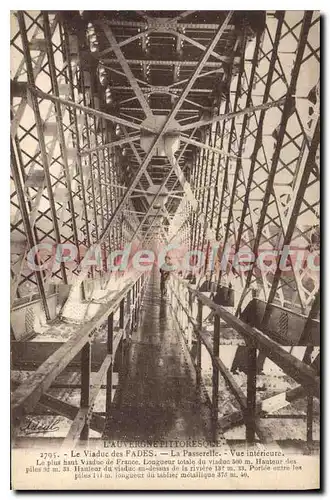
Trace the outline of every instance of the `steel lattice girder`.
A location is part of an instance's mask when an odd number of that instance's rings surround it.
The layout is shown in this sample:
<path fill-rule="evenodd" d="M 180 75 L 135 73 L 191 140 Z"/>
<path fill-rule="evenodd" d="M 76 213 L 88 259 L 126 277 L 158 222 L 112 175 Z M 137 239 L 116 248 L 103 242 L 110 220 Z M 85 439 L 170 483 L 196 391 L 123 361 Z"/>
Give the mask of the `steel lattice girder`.
<path fill-rule="evenodd" d="M 228 241 L 236 252 L 247 247 L 255 251 L 261 248 L 277 249 L 288 243 L 292 245 L 310 245 L 310 226 L 318 224 L 318 154 L 315 130 L 318 102 L 310 102 L 308 97 L 311 90 L 317 95 L 319 68 L 319 13 L 269 13 L 262 36 L 258 34 L 254 42 L 248 38 L 244 58 L 225 60 L 224 43 L 236 43 L 243 32 L 226 22 L 217 44 L 206 52 L 194 35 L 200 29 L 208 30 L 208 43 L 214 38 L 217 25 L 178 22 L 166 25 L 152 21 L 132 24 L 138 30 L 143 24 L 145 32 L 120 36 L 115 21 L 95 22 L 94 29 L 103 48 L 92 53 L 85 39 L 71 29 L 70 22 L 61 14 L 18 13 L 22 27 L 13 36 L 11 45 L 19 60 L 13 71 L 12 118 L 13 151 L 23 184 L 20 202 L 14 182 L 11 202 L 13 209 L 13 236 L 24 250 L 13 256 L 14 294 L 27 294 L 26 282 L 34 292 L 37 275 L 24 267 L 24 256 L 32 241 L 26 246 L 26 224 L 30 225 L 35 242 L 73 243 L 85 250 L 98 241 L 104 242 L 107 251 L 123 243 L 121 228 L 122 220 L 131 238 L 140 233 L 145 237 L 153 234 L 142 229 L 150 211 L 141 197 L 136 199 L 135 186 L 144 189 L 153 182 L 152 149 L 145 158 L 137 142 L 141 128 L 141 118 L 160 106 L 151 99 L 168 97 L 164 110 L 172 106 L 170 117 L 182 112 L 179 122 L 182 133 L 192 132 L 184 150 L 182 166 L 162 177 L 162 184 L 172 192 L 180 182 L 176 175 L 189 181 L 188 200 L 193 212 L 185 212 L 187 219 L 170 223 L 168 234 L 178 233 L 177 223 L 190 228 L 190 248 L 203 247 L 211 242 L 212 230 L 222 246 Z M 291 277 L 282 274 L 272 281 L 272 273 L 265 271 L 260 277 L 254 268 L 248 276 L 241 275 L 239 284 L 232 272 L 220 276 L 226 282 L 235 282 L 235 287 L 242 292 L 240 307 L 254 282 L 261 290 L 265 299 L 308 311 L 318 287 L 318 276 L 311 276 L 306 268 L 297 271 L 291 263 Z M 192 68 L 197 62 L 165 56 L 163 60 L 148 58 L 147 35 L 157 47 L 157 37 L 163 31 L 165 37 L 176 36 L 176 52 L 189 47 L 201 56 L 198 73 Z M 106 86 L 118 100 L 119 108 L 114 112 L 103 105 L 102 85 L 95 83 L 94 72 L 102 66 L 115 79 Z M 53 279 L 61 280 L 72 270 L 65 263 L 42 274 L 38 287 L 41 295 Z M 131 184 L 121 189 L 122 154 L 120 147 L 127 148 Z M 149 71 L 156 77 L 162 67 L 171 72 L 171 82 L 161 86 L 152 82 Z M 127 49 L 142 40 L 145 57 L 128 56 Z M 167 203 L 170 219 L 182 203 L 173 196 Z M 128 127 L 125 137 L 115 136 L 115 123 Z M 293 215 L 289 209 L 299 197 L 303 197 L 298 212 Z M 137 214 L 130 224 L 125 219 L 126 209 L 145 214 Z M 199 99 L 214 94 L 214 102 L 210 109 Z M 47 192 L 43 181 L 36 178 L 35 170 L 46 172 Z M 313 74 L 313 84 L 303 85 L 302 74 Z M 108 71 L 105 57 L 116 57 L 117 69 L 113 65 Z M 55 131 L 52 123 L 62 112 L 63 122 Z M 31 101 L 40 120 L 34 123 L 29 105 Z M 302 175 L 307 161 L 312 161 L 308 179 Z M 223 86 L 216 94 L 209 85 L 211 81 Z M 23 51 L 18 41 L 25 30 L 25 46 Z M 295 82 L 289 72 L 295 60 L 296 64 Z M 40 154 L 39 141 L 43 135 L 46 141 Z M 314 110 L 310 119 L 305 116 L 310 105 Z M 186 154 L 193 159 L 191 167 L 186 166 Z M 271 162 L 274 137 L 276 158 Z M 183 115 L 192 109 L 196 110 L 193 116 Z M 23 203 L 28 211 L 23 222 Z M 122 34 L 127 23 L 120 21 Z M 288 237 L 295 220 L 296 230 Z M 180 28 L 190 29 L 185 36 Z M 26 66 L 30 55 L 37 53 Z M 203 191 L 206 183 L 212 188 Z M 204 129 L 202 140 L 198 134 Z M 281 131 L 276 125 L 282 123 Z"/>
<path fill-rule="evenodd" d="M 274 130 L 281 119 L 280 113 L 276 120 L 271 121 L 269 112 L 255 112 L 241 124 L 236 123 L 232 129 L 234 119 L 224 123 L 226 127 L 221 136 L 221 150 L 228 142 L 228 150 L 238 154 L 237 166 L 232 162 L 233 173 L 218 176 L 220 183 L 214 191 L 214 202 L 216 206 L 219 190 L 222 194 L 218 208 L 218 235 L 223 248 L 227 239 L 236 251 L 247 248 L 256 250 L 268 247 L 272 250 L 282 250 L 284 238 L 288 226 L 297 222 L 294 234 L 285 240 L 285 244 L 294 246 L 303 239 L 302 247 L 308 249 L 311 228 L 318 220 L 318 185 L 317 146 L 319 138 L 315 118 L 311 129 L 304 122 L 301 112 L 306 112 L 308 92 L 295 87 L 295 99 L 293 111 L 285 127 L 283 146 L 278 148 L 281 153 L 275 166 L 275 183 L 271 186 L 270 199 L 265 201 L 266 187 L 269 176 L 270 146 L 271 126 Z M 299 13 L 299 21 L 287 21 L 284 13 L 268 23 L 263 43 L 259 48 L 258 66 L 252 94 L 252 102 L 259 106 L 261 98 L 266 102 L 273 97 L 274 87 L 277 99 L 286 93 L 288 86 L 288 60 L 284 71 L 283 65 L 286 55 L 281 54 L 292 24 L 298 35 L 294 37 L 295 45 L 292 52 L 292 58 L 299 47 L 299 32 L 304 26 L 307 39 L 300 42 L 305 48 L 296 66 L 299 74 L 298 84 L 302 85 L 303 74 L 308 72 L 307 68 L 312 58 L 316 66 L 315 85 L 318 81 L 319 69 L 317 63 L 319 47 L 318 25 L 320 20 L 318 14 L 314 14 L 308 29 L 304 23 L 303 13 Z M 282 275 L 272 282 L 272 272 L 264 272 L 260 277 L 254 270 L 250 275 L 250 282 L 245 291 L 254 283 L 263 290 L 263 297 L 269 301 L 279 300 L 281 304 L 290 307 L 300 307 L 303 312 L 307 311 L 318 288 L 318 275 L 313 276 L 314 286 L 311 291 L 303 281 L 309 273 L 308 269 L 297 270 L 291 261 L 291 278 Z M 245 71 L 245 86 L 238 104 L 246 109 L 247 103 L 243 100 L 248 92 L 249 76 L 253 70 L 253 65 Z M 239 287 L 234 275 L 224 274 L 223 279 L 230 282 L 234 279 L 236 289 L 243 287 L 241 302 L 247 297 L 244 291 L 246 275 L 239 276 L 242 282 Z M 251 154 L 251 167 L 248 160 L 240 157 L 240 148 Z M 258 211 L 262 206 L 262 201 L 265 208 L 264 220 L 258 223 Z M 298 197 L 301 201 L 301 207 L 294 215 L 290 207 L 294 207 Z M 311 147 L 311 136 L 314 132 L 313 160 L 307 154 Z M 305 164 L 311 161 L 308 177 L 302 178 Z M 300 227 L 299 220 L 309 222 L 309 229 Z M 309 40 L 308 34 L 314 26 L 315 30 L 313 38 Z M 259 228 L 258 247 L 254 240 Z M 195 247 L 202 244 L 202 239 L 191 245 Z M 233 183 L 232 176 L 236 171 L 236 179 Z M 293 296 L 296 289 L 298 301 Z M 277 40 L 273 39 L 277 28 Z M 233 94 L 237 98 L 237 88 Z M 271 284 L 272 290 L 269 296 Z"/>
<path fill-rule="evenodd" d="M 259 234 L 262 235 L 262 243 L 271 245 L 271 248 L 278 248 L 278 238 L 283 237 L 291 217 L 288 213 L 288 208 L 294 201 L 297 191 L 294 187 L 296 184 L 297 172 L 300 168 L 300 176 L 303 170 L 301 163 L 301 152 L 296 150 L 296 159 L 297 163 L 296 170 L 292 169 L 292 158 L 285 161 L 281 160 L 281 156 L 285 156 L 285 149 L 283 146 L 277 167 L 278 185 L 282 185 L 280 179 L 284 172 L 286 173 L 285 183 L 288 187 L 292 186 L 287 197 L 286 203 L 281 210 L 281 201 L 279 197 L 277 182 L 272 189 L 274 194 L 271 194 L 269 203 L 264 203 L 267 207 L 266 216 L 262 227 L 259 223 Z M 265 186 L 269 170 L 267 164 L 267 151 L 263 144 L 258 145 L 258 134 L 255 132 L 257 147 L 255 152 L 257 155 L 254 160 L 258 164 L 248 182 L 249 191 L 245 191 L 244 184 L 242 184 L 242 192 L 236 191 L 235 209 L 238 208 L 237 220 L 240 224 L 240 233 L 238 241 L 236 239 L 236 249 L 243 245 L 242 236 L 246 235 L 245 243 L 252 246 L 253 241 L 253 237 L 250 232 L 253 227 L 257 229 L 255 217 L 254 213 L 257 208 L 256 201 L 259 197 L 260 202 L 264 201 Z M 301 280 L 304 270 L 297 272 L 292 265 L 294 280 L 294 287 L 302 299 L 301 304 L 303 311 L 317 290 L 317 285 L 311 292 L 303 286 Z M 287 286 L 288 279 L 281 277 L 277 287 L 278 298 L 287 305 L 291 306 L 292 302 L 292 290 L 287 291 L 287 296 L 283 298 L 283 288 Z M 286 147 L 293 145 L 297 149 L 296 141 L 291 140 L 298 134 L 291 131 L 295 125 L 292 122 L 294 116 L 300 116 L 296 106 L 295 113 L 286 126 L 285 136 L 289 139 L 284 143 Z M 249 200 L 253 200 L 252 209 L 249 210 L 250 221 L 247 225 L 245 231 L 243 224 L 246 223 L 246 214 L 240 219 L 240 204 L 245 196 L 245 207 L 244 212 L 247 213 Z M 309 200 L 309 193 L 308 189 L 312 186 L 315 188 L 316 179 L 313 179 L 311 183 L 306 182 L 300 186 L 300 190 L 299 197 L 303 193 L 302 201 L 306 196 Z M 305 233 L 299 229 L 299 223 L 294 237 L 288 243 L 292 245 Z M 297 220 L 302 217 L 307 215 L 305 207 L 297 216 Z M 312 204 L 309 214 L 309 218 L 315 221 L 315 214 L 312 209 Z M 261 131 L 257 117 L 253 129 Z M 306 127 L 299 132 L 302 137 L 306 135 Z M 300 118 L 296 126 L 301 127 L 302 121 Z M 260 173 L 264 171 L 264 175 L 258 178 L 258 171 Z M 276 55 L 278 60 L 281 55 L 278 51 Z M 265 74 L 269 74 L 269 70 L 265 69 Z M 302 27 L 302 19 L 298 25 Z M 314 206 L 318 204 L 317 197 Z M 299 71 L 303 71 L 303 68 L 299 67 Z M 273 293 L 273 297 L 270 297 L 272 301 L 275 297 Z M 286 90 L 285 84 L 282 91 Z M 317 22 L 317 16 L 313 23 Z M 314 43 L 318 42 L 317 37 Z M 303 296 L 307 295 L 307 300 Z M 231 220 L 228 224 L 232 225 Z M 274 223 L 275 225 L 275 235 L 274 232 Z M 303 245 L 306 249 L 307 244 Z M 269 298 L 266 294 L 265 299 Z M 269 233 L 271 229 L 273 234 Z M 310 228 L 312 224 L 310 221 Z M 319 141 L 319 138 L 315 140 Z"/>
<path fill-rule="evenodd" d="M 43 119 L 39 124 L 39 133 L 41 138 L 45 137 L 45 147 L 48 153 L 49 173 L 49 186 L 48 193 L 44 191 L 44 184 L 33 186 L 33 169 L 37 168 L 44 169 L 44 165 L 40 158 L 39 139 L 34 132 L 35 126 L 24 125 L 31 121 L 31 112 L 26 106 L 30 100 L 29 95 L 18 98 L 13 94 L 12 105 L 12 135 L 15 140 L 16 153 L 19 160 L 23 179 L 28 179 L 25 189 L 30 212 L 28 216 L 31 229 L 36 231 L 36 243 L 55 242 L 60 243 L 73 242 L 78 248 L 90 246 L 92 232 L 97 239 L 98 225 L 108 218 L 102 211 L 102 187 L 99 188 L 97 200 L 95 196 L 94 179 L 86 163 L 82 164 L 76 149 L 84 150 L 88 145 L 92 133 L 94 141 L 103 143 L 102 132 L 96 131 L 96 123 L 78 110 L 65 107 L 61 108 L 58 102 L 45 108 L 46 101 L 37 102 Z M 27 37 L 32 33 L 31 27 L 25 30 L 24 23 L 30 18 L 30 14 L 18 13 L 21 23 L 21 32 L 26 32 L 25 48 L 27 57 L 36 48 L 41 52 L 34 67 L 35 58 L 31 59 L 30 67 L 25 68 L 24 60 L 19 65 L 13 80 L 19 82 L 24 79 L 25 69 L 36 78 L 36 84 L 42 81 L 42 88 L 59 95 L 59 88 L 64 96 L 68 95 L 77 103 L 86 103 L 86 94 L 80 92 L 81 81 L 72 64 L 65 65 L 65 61 L 70 59 L 69 36 L 64 25 L 58 22 L 58 17 L 51 15 L 51 26 L 47 26 L 48 14 L 44 15 L 43 29 L 39 14 L 32 23 L 36 28 L 30 41 Z M 21 268 L 15 279 L 14 292 L 19 294 L 18 289 L 28 280 L 32 287 L 31 292 L 35 291 L 33 285 L 33 273 Z M 14 219 L 13 234 L 24 234 L 21 229 L 22 221 L 14 190 L 11 203 L 17 210 Z M 67 192 L 72 204 L 68 208 L 65 200 L 56 200 L 56 191 L 61 189 Z M 62 113 L 59 134 L 52 128 L 53 116 L 58 116 Z M 46 278 L 43 286 L 47 287 L 50 278 L 59 277 L 58 270 L 53 268 Z M 70 167 L 65 149 L 69 149 L 73 157 Z M 45 40 L 45 44 L 33 45 L 34 39 Z M 74 228 L 77 216 L 80 237 L 78 242 L 77 229 Z M 113 165 L 109 165 L 109 174 L 113 176 L 112 172 L 116 175 Z M 113 202 L 115 197 L 108 195 L 105 203 Z M 62 263 L 62 279 L 68 270 Z M 53 218 L 50 217 L 49 199 L 51 201 Z M 33 143 L 36 145 L 36 153 L 32 154 Z M 91 220 L 91 210 L 94 214 L 94 221 Z M 73 209 L 75 202 L 80 209 Z M 45 63 L 47 48 L 49 57 Z M 59 174 L 64 168 L 67 174 Z M 57 238 L 53 231 L 57 229 Z M 90 165 L 95 168 L 90 158 Z M 73 226 L 75 235 L 71 233 Z M 117 182 L 114 177 L 111 182 Z"/>

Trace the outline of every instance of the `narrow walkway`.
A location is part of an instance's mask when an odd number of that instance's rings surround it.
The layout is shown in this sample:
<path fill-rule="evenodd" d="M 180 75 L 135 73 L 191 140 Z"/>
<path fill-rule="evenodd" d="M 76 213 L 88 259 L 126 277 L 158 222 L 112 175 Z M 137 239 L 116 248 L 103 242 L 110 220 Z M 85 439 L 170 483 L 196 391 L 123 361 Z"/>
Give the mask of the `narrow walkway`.
<path fill-rule="evenodd" d="M 119 400 L 113 409 L 107 423 L 105 437 L 122 440 L 149 439 L 169 439 L 206 437 L 201 414 L 205 412 L 204 406 L 197 397 L 195 384 L 180 335 L 176 330 L 174 325 L 173 314 L 167 300 L 160 297 L 160 283 L 159 272 L 157 268 L 151 275 L 149 284 L 144 298 L 141 325 L 133 335 L 128 357 L 128 372 L 120 392 Z"/>

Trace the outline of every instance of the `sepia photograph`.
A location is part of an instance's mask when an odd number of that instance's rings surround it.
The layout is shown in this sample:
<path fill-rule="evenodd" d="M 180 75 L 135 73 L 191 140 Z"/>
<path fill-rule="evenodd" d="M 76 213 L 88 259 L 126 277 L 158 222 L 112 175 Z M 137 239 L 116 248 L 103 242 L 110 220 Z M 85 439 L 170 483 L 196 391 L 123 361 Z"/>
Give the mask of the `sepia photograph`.
<path fill-rule="evenodd" d="M 10 356 L 11 490 L 320 490 L 320 43 L 320 10 L 11 10 L 10 15 Z"/>

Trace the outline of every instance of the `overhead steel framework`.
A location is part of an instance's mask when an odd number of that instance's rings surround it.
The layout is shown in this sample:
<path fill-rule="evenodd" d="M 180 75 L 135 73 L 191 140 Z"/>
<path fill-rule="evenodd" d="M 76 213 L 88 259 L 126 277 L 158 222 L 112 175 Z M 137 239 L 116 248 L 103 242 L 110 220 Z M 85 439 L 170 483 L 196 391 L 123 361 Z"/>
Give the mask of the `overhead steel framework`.
<path fill-rule="evenodd" d="M 53 294 L 66 294 L 66 317 L 79 316 L 83 301 L 88 295 L 88 277 L 104 284 L 109 278 L 105 256 L 132 243 L 137 248 L 148 248 L 155 244 L 176 244 L 191 251 L 204 250 L 206 258 L 199 275 L 216 284 L 234 289 L 236 317 L 256 296 L 265 303 L 264 322 L 275 305 L 313 320 L 318 317 L 319 281 L 318 260 L 320 236 L 319 210 L 320 110 L 319 84 L 320 44 L 318 12 L 170 11 L 82 11 L 45 12 L 19 11 L 11 15 L 11 300 L 14 311 L 32 301 L 39 301 L 46 322 L 54 319 Z M 228 249 L 236 254 L 267 255 L 260 268 L 255 259 L 245 272 L 237 272 L 232 260 L 225 269 L 220 264 Z M 33 393 L 16 393 L 15 408 L 30 410 L 42 395 L 36 380 Z M 102 247 L 102 265 L 83 267 L 97 245 Z M 61 256 L 68 243 L 77 249 L 74 261 L 55 258 L 59 247 Z M 207 265 L 213 257 L 216 265 L 208 272 Z M 74 350 L 76 355 L 85 343 L 81 340 Z M 28 331 L 31 318 L 26 313 L 25 327 Z M 13 339 L 19 340 L 19 335 L 12 324 Z M 284 254 L 286 266 L 285 272 L 280 264 Z M 56 356 L 54 376 L 59 372 Z"/>

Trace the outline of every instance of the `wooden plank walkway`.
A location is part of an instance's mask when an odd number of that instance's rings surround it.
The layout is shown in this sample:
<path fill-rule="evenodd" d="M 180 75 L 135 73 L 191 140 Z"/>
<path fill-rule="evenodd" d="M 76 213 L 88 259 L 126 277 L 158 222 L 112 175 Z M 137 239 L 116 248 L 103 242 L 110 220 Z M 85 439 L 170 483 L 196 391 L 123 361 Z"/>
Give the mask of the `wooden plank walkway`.
<path fill-rule="evenodd" d="M 205 404 L 197 394 L 194 378 L 184 345 L 174 325 L 173 314 L 168 303 L 167 299 L 161 298 L 159 273 L 156 269 L 152 274 L 143 302 L 141 324 L 133 335 L 128 355 L 128 371 L 108 419 L 104 437 L 110 439 L 128 440 L 145 439 L 170 439 L 206 437 L 208 424 L 202 416 L 206 412 Z"/>

